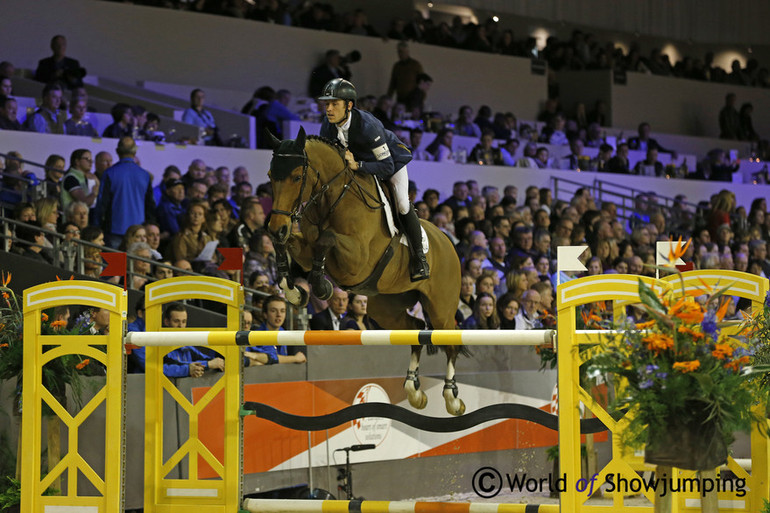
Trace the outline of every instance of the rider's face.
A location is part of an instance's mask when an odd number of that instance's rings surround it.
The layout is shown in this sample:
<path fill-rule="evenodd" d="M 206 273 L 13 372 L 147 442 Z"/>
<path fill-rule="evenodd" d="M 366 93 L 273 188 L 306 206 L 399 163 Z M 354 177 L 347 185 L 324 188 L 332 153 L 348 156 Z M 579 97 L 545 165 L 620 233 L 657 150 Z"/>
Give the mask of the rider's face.
<path fill-rule="evenodd" d="M 346 121 L 346 110 L 345 101 L 341 100 L 330 100 L 326 102 L 326 114 L 329 122 L 335 124 Z"/>

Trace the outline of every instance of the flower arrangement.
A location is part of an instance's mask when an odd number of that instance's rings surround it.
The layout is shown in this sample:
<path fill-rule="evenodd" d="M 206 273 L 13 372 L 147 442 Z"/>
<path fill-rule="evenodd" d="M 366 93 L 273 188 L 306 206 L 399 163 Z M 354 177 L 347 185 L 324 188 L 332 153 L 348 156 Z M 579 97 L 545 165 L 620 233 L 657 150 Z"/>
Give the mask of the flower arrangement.
<path fill-rule="evenodd" d="M 0 273 L 0 380 L 16 380 L 15 394 L 20 398 L 23 369 L 23 310 L 21 302 L 9 285 L 11 280 L 11 274 Z M 81 402 L 83 387 L 81 376 L 91 374 L 90 370 L 91 364 L 90 359 L 75 355 L 65 355 L 43 366 L 42 383 L 53 395 L 63 401 L 67 385 L 71 386 L 73 399 L 79 408 Z M 67 321 L 49 319 L 52 314 L 43 313 L 41 320 L 41 332 L 45 335 L 57 334 L 64 335 L 77 335 L 89 333 L 90 319 L 79 318 L 74 327 L 67 330 Z M 44 414 L 49 414 L 50 410 L 44 404 Z"/>
<path fill-rule="evenodd" d="M 685 294 L 683 281 L 679 294 L 674 287 L 657 294 L 640 279 L 638 289 L 644 319 L 617 319 L 609 327 L 618 331 L 604 335 L 589 362 L 589 374 L 600 374 L 615 385 L 616 395 L 610 407 L 616 411 L 627 410 L 629 422 L 623 433 L 623 443 L 635 449 L 645 444 L 647 462 L 700 470 L 712 469 L 724 461 L 735 431 L 749 431 L 753 421 L 761 420 L 753 413 L 753 407 L 766 395 L 756 383 L 768 369 L 766 365 L 758 365 L 754 358 L 757 352 L 756 319 L 748 318 L 729 335 L 723 322 L 730 300 L 726 295 L 730 285 L 713 290 L 704 281 L 702 289 Z M 680 243 L 668 256 L 672 264 L 687 249 Z M 683 445 L 690 443 L 698 450 L 688 451 Z M 672 463 L 666 455 L 680 458 Z M 678 439 L 674 431 L 682 431 Z M 672 271 L 673 264 L 665 269 Z"/>

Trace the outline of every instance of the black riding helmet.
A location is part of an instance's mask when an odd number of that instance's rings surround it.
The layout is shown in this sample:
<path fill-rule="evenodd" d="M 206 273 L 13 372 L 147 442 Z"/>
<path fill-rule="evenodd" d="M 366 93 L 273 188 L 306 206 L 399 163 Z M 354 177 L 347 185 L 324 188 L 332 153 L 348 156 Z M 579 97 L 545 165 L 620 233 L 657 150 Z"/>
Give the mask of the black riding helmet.
<path fill-rule="evenodd" d="M 335 78 L 326 83 L 323 89 L 322 95 L 317 99 L 322 100 L 335 100 L 352 101 L 355 105 L 357 98 L 357 93 L 353 84 L 346 80 L 339 78 Z"/>

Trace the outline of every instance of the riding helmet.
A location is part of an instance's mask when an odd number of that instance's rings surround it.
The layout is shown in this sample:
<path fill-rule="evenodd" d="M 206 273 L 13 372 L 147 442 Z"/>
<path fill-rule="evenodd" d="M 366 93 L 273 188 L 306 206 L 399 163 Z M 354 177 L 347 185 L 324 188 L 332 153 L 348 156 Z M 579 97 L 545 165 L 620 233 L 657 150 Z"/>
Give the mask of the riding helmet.
<path fill-rule="evenodd" d="M 340 100 L 356 102 L 357 98 L 357 93 L 353 84 L 346 80 L 339 78 L 335 78 L 326 83 L 323 89 L 322 95 L 317 99 L 322 100 Z"/>

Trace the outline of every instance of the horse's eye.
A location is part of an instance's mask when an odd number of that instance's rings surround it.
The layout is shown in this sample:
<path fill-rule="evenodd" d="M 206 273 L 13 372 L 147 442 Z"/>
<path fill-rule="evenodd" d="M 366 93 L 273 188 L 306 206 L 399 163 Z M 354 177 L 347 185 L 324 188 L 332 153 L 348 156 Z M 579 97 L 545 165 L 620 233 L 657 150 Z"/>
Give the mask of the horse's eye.
<path fill-rule="evenodd" d="M 301 177 L 300 176 L 296 176 L 292 178 L 292 181 L 295 183 L 297 183 L 301 181 Z"/>

